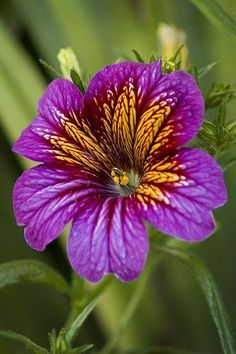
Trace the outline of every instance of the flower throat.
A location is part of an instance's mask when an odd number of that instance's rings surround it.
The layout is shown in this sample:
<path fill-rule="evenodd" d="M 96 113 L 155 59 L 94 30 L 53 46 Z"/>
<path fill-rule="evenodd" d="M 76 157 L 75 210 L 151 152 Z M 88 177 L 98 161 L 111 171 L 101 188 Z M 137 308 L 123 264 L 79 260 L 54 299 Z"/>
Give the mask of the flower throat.
<path fill-rule="evenodd" d="M 128 172 L 122 170 L 122 169 L 115 167 L 113 167 L 111 171 L 111 176 L 120 195 L 132 195 L 139 183 L 139 177 L 137 173 L 133 170 L 131 170 Z"/>

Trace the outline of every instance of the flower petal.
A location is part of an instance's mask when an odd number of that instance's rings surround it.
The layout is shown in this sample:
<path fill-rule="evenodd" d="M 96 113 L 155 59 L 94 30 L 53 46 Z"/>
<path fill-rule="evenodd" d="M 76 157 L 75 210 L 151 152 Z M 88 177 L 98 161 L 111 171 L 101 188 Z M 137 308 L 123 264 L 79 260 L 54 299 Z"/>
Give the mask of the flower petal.
<path fill-rule="evenodd" d="M 138 217 L 131 198 L 109 198 L 103 200 L 88 198 L 80 205 L 80 209 L 75 218 L 69 238 L 68 243 L 68 252 L 71 264 L 76 272 L 81 276 L 93 282 L 97 282 L 102 279 L 105 274 L 112 272 L 122 281 L 129 281 L 139 276 L 144 266 L 148 250 L 148 240 L 146 231 L 142 222 Z"/>
<path fill-rule="evenodd" d="M 13 147 L 13 151 L 33 160 L 43 162 L 50 162 L 59 161 L 87 166 L 91 169 L 99 170 L 100 165 L 98 159 L 106 159 L 106 157 L 97 143 L 96 138 L 92 135 L 90 130 L 86 123 L 81 119 L 81 112 L 83 104 L 83 97 L 79 89 L 70 81 L 63 79 L 56 79 L 50 84 L 42 97 L 39 101 L 38 106 L 39 115 L 35 119 L 24 131 Z"/>
<path fill-rule="evenodd" d="M 75 123 L 80 117 L 80 113 L 83 102 L 83 96 L 77 87 L 69 81 L 64 79 L 57 79 L 52 81 L 43 95 L 38 104 L 39 115 L 22 133 L 19 139 L 15 143 L 13 147 L 14 151 L 28 158 L 41 162 L 45 162 L 52 161 L 53 150 L 51 141 L 52 137 L 63 136 L 65 130 L 62 123 L 63 121 L 63 117 L 67 117 L 71 123 Z"/>
<path fill-rule="evenodd" d="M 97 73 L 92 79 L 85 95 L 84 100 L 84 115 L 88 121 L 92 122 L 94 129 L 94 133 L 98 138 L 101 146 L 106 150 L 108 150 L 114 161 L 114 166 L 116 160 L 120 168 L 120 160 L 124 161 L 124 169 L 130 166 L 133 160 L 133 143 L 137 125 L 140 115 L 145 109 L 145 103 L 149 95 L 157 84 L 161 74 L 161 63 L 159 61 L 153 64 L 147 64 L 127 62 L 111 65 L 106 67 Z"/>
<path fill-rule="evenodd" d="M 55 166 L 47 165 L 39 165 L 23 173 L 14 186 L 13 194 L 14 212 L 18 226 L 25 226 L 25 237 L 28 244 L 33 248 L 40 251 L 45 249 L 46 245 L 57 238 L 67 223 L 71 220 L 78 208 L 78 204 L 81 198 L 88 195 L 102 192 L 101 186 L 86 175 L 82 175 L 77 169 L 69 168 L 60 169 Z"/>
<path fill-rule="evenodd" d="M 183 71 L 172 71 L 174 72 L 162 76 L 153 91 L 146 110 L 141 116 L 137 130 L 134 145 L 136 157 L 137 161 L 145 161 L 145 169 L 149 167 L 153 162 L 152 161 L 172 150 L 188 142 L 195 137 L 202 124 L 204 115 L 204 101 L 201 93 L 193 77 L 189 74 Z"/>
<path fill-rule="evenodd" d="M 204 111 L 204 105 L 202 96 L 192 76 L 182 71 L 177 71 L 162 75 L 161 70 L 161 61 L 150 64 L 133 63 L 127 62 L 108 66 L 95 75 L 90 84 L 84 98 L 84 115 L 88 121 L 93 121 L 94 132 L 103 148 L 108 149 L 109 153 L 118 164 L 123 160 L 124 170 L 132 166 L 135 161 L 136 167 L 142 167 L 147 156 L 152 155 L 158 151 L 158 154 L 171 150 L 193 138 L 201 127 Z"/>
<path fill-rule="evenodd" d="M 144 175 L 140 185 L 136 191 L 136 197 L 139 202 L 140 215 L 161 231 L 187 241 L 198 241 L 208 236 L 213 232 L 215 225 L 211 209 L 221 206 L 227 201 L 227 194 L 221 169 L 214 159 L 204 152 L 196 149 L 188 148 L 182 148 L 174 153 L 158 161 L 153 165 L 151 170 Z"/>

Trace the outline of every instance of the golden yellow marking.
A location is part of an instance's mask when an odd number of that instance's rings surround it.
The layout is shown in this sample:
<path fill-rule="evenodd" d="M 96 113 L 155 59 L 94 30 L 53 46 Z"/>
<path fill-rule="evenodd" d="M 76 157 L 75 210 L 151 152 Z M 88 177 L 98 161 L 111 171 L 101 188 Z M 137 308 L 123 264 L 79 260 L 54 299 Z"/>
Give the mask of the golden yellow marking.
<path fill-rule="evenodd" d="M 76 145 L 67 141 L 64 137 L 55 136 L 51 136 L 50 142 L 52 145 L 52 150 L 55 154 L 55 158 L 61 160 L 66 161 L 71 163 L 82 164 L 94 170 L 94 169 L 98 171 L 101 169 L 100 164 L 90 155 Z"/>
<path fill-rule="evenodd" d="M 112 115 L 110 107 L 105 103 L 104 102 L 103 106 L 106 118 L 109 123 L 113 122 L 112 121 Z"/>
<path fill-rule="evenodd" d="M 113 167 L 111 171 L 111 175 L 113 179 L 113 181 L 117 184 L 123 185 L 125 186 L 129 184 L 129 180 L 128 176 L 127 176 L 125 171 L 122 170 L 115 167 Z"/>
<path fill-rule="evenodd" d="M 128 86 L 123 87 L 123 91 L 118 98 L 117 103 L 114 110 L 114 115 L 112 121 L 112 131 L 113 139 L 120 150 L 124 150 L 131 161 L 133 160 L 133 141 L 135 133 L 136 125 L 136 99 L 133 85 L 129 82 Z"/>
<path fill-rule="evenodd" d="M 144 181 L 149 183 L 154 182 L 159 184 L 160 183 L 169 183 L 176 182 L 180 180 L 180 176 L 178 174 L 170 172 L 152 171 L 148 172 L 146 172 L 143 179 Z"/>
<path fill-rule="evenodd" d="M 138 199 L 142 202 L 144 201 L 151 202 L 151 198 L 152 199 L 159 201 L 163 201 L 167 199 L 166 198 L 160 188 L 145 183 L 141 183 L 136 190 L 137 195 Z"/>
<path fill-rule="evenodd" d="M 141 117 L 138 125 L 135 140 L 134 146 L 135 156 L 137 163 L 139 163 L 145 160 L 147 154 L 149 149 L 153 142 L 156 136 L 158 137 L 162 134 L 162 140 L 164 137 L 163 133 L 158 134 L 158 132 L 163 124 L 165 119 L 168 117 L 171 111 L 170 107 L 161 102 L 161 104 L 154 105 L 144 112 Z M 156 143 L 155 150 L 161 146 Z"/>
<path fill-rule="evenodd" d="M 85 133 L 73 123 L 69 121 L 69 119 L 65 117 L 65 118 L 61 119 L 61 122 L 65 129 L 67 133 L 74 141 L 79 143 L 80 144 L 82 148 L 86 149 L 91 155 L 97 158 L 104 163 L 108 163 L 108 158 L 107 154 L 105 154 L 99 145 L 97 140 L 91 132 L 91 131 L 87 125 L 83 122 L 83 127 L 85 128 L 86 132 L 87 133 Z M 88 131 L 89 133 L 90 136 L 88 136 Z"/>

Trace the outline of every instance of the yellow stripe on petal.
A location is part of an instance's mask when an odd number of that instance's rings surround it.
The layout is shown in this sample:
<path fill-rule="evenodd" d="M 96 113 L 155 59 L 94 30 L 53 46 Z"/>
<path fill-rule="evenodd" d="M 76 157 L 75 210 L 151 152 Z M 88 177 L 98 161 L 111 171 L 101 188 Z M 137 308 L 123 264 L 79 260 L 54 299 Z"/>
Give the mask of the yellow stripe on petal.
<path fill-rule="evenodd" d="M 155 150 L 160 148 L 162 144 L 162 140 L 170 133 L 170 129 L 164 130 L 164 129 L 159 133 L 160 130 L 165 120 L 169 115 L 171 111 L 170 107 L 163 102 L 158 103 L 160 104 L 155 104 L 144 112 L 141 117 L 138 125 L 134 143 L 135 159 L 137 165 L 143 164 L 148 153 L 154 141 L 155 141 Z"/>
<path fill-rule="evenodd" d="M 99 171 L 101 168 L 101 164 L 94 160 L 94 158 L 76 145 L 67 141 L 64 137 L 54 136 L 50 138 L 50 142 L 52 146 L 51 152 L 54 153 L 56 159 L 60 160 L 74 164 L 78 164 L 83 165 L 86 167 L 90 168 L 90 169 Z"/>
<path fill-rule="evenodd" d="M 145 175 L 143 179 L 146 182 L 150 183 L 154 182 L 159 184 L 160 183 L 168 183 L 177 182 L 180 180 L 180 176 L 178 174 L 170 172 L 152 171 L 145 173 Z"/>
<path fill-rule="evenodd" d="M 166 203 L 164 204 L 169 204 L 169 200 L 168 196 L 164 194 L 164 193 L 161 189 L 156 186 L 150 185 L 146 183 L 141 183 L 136 190 L 136 196 L 139 201 L 140 202 L 145 205 L 146 204 L 151 204 L 155 205 L 157 201 L 162 202 Z"/>
<path fill-rule="evenodd" d="M 83 122 L 81 122 L 81 127 L 77 126 L 66 117 L 61 118 L 61 122 L 66 131 L 68 135 L 74 142 L 79 144 L 84 151 L 86 151 L 93 156 L 98 159 L 101 163 L 106 164 L 109 162 L 108 156 L 103 151 L 99 145 L 97 140 L 92 133 L 88 126 Z M 82 130 L 83 128 L 85 131 L 84 133 Z M 71 143 L 67 143 L 67 145 L 69 144 Z"/>
<path fill-rule="evenodd" d="M 136 98 L 133 85 L 130 81 L 129 84 L 123 88 L 123 91 L 118 98 L 117 103 L 115 107 L 114 114 L 112 121 L 112 134 L 115 144 L 119 149 L 120 151 L 124 150 L 131 162 L 133 159 L 133 141 L 135 133 L 136 125 Z"/>

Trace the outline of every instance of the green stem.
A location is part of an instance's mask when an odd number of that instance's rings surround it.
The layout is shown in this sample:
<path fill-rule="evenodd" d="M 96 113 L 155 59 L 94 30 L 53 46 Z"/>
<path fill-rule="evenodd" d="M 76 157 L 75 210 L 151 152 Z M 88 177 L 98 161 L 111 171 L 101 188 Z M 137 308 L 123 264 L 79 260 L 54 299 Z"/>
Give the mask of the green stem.
<path fill-rule="evenodd" d="M 231 332 L 231 327 L 229 323 L 229 319 L 224 307 L 222 299 L 217 286 L 211 274 L 206 266 L 202 260 L 196 255 L 189 251 L 185 249 L 176 248 L 161 246 L 156 246 L 157 249 L 166 253 L 177 257 L 191 269 L 197 280 L 204 294 L 208 304 L 210 312 L 218 332 L 224 354 L 236 354 L 236 350 L 235 349 Z"/>
<path fill-rule="evenodd" d="M 118 324 L 115 332 L 110 338 L 100 352 L 100 354 L 107 354 L 112 352 L 112 351 L 116 346 L 125 331 L 140 301 L 144 291 L 146 287 L 151 274 L 154 267 L 157 263 L 157 260 L 152 259 L 147 265 L 144 273 L 140 279 L 126 308 L 123 315 L 120 320 Z"/>
<path fill-rule="evenodd" d="M 85 309 L 87 305 L 97 297 L 103 293 L 106 289 L 112 282 L 114 278 L 112 276 L 108 275 L 103 281 L 99 283 L 96 287 L 91 293 L 91 294 L 87 296 L 83 296 L 83 293 L 82 295 L 82 299 L 78 297 L 81 296 L 81 293 L 76 291 L 76 287 L 73 292 L 73 296 L 71 299 L 71 310 L 69 315 L 64 326 L 64 327 L 67 331 L 69 329 L 71 325 L 81 312 Z M 81 291 L 81 287 L 80 285 L 80 289 Z"/>

